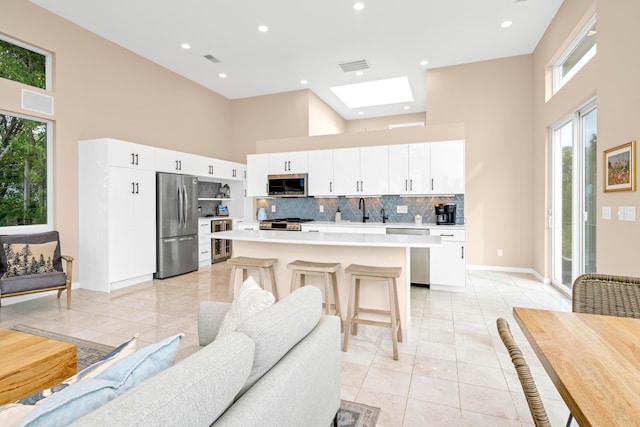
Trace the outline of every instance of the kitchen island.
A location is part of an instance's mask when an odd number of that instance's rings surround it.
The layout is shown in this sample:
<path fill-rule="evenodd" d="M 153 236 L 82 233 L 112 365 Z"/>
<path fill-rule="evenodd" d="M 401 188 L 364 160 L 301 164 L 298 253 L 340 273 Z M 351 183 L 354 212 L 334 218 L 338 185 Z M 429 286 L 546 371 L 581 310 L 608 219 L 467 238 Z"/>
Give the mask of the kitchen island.
<path fill-rule="evenodd" d="M 345 316 L 347 311 L 349 277 L 343 271 L 350 264 L 359 264 L 376 266 L 401 267 L 403 271 L 398 281 L 398 297 L 403 330 L 407 331 L 410 309 L 410 248 L 428 248 L 439 245 L 442 239 L 438 236 L 429 236 L 350 233 L 302 233 L 304 232 L 239 230 L 216 233 L 216 237 L 234 241 L 233 252 L 235 256 L 278 259 L 275 269 L 278 291 L 280 298 L 290 293 L 291 272 L 287 267 L 288 263 L 298 259 L 316 262 L 341 262 L 341 268 L 337 273 L 339 293 L 342 311 Z M 369 283 L 362 280 L 361 305 L 366 307 L 388 309 L 388 291 L 386 286 L 380 286 L 380 282 Z M 321 278 L 309 276 L 306 283 L 321 285 Z"/>

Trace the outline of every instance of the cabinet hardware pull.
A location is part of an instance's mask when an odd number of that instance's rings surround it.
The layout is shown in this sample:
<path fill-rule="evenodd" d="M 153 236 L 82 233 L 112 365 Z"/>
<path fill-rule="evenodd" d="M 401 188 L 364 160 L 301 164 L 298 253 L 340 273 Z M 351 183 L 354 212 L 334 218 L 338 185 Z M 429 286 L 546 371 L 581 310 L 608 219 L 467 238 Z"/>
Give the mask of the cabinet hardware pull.
<path fill-rule="evenodd" d="M 452 237 L 455 235 L 453 234 L 441 234 L 442 237 Z"/>
<path fill-rule="evenodd" d="M 131 194 L 135 194 L 135 184 L 134 182 L 130 183 L 132 184 L 132 189 Z"/>
<path fill-rule="evenodd" d="M 135 165 L 135 153 L 131 153 L 131 164 L 134 165 Z"/>
<path fill-rule="evenodd" d="M 461 249 L 462 253 L 461 256 L 462 254 L 461 258 L 464 259 L 464 246 L 462 246 Z"/>
<path fill-rule="evenodd" d="M 410 179 L 409 183 L 410 181 L 410 189 L 409 187 L 410 191 L 413 191 L 412 179 Z"/>
<path fill-rule="evenodd" d="M 406 179 L 405 181 L 405 191 L 409 190 L 408 189 L 408 183 Z"/>
<path fill-rule="evenodd" d="M 284 170 L 287 171 L 287 161 L 284 161 Z"/>
<path fill-rule="evenodd" d="M 333 191 L 332 184 L 331 180 L 329 183 L 329 188 L 331 194 Z"/>
<path fill-rule="evenodd" d="M 360 190 L 361 192 L 365 191 L 363 189 L 363 181 L 360 181 Z"/>
<path fill-rule="evenodd" d="M 431 182 L 431 190 L 434 190 L 434 180 L 432 177 Z"/>
<path fill-rule="evenodd" d="M 135 164 L 137 165 L 139 164 L 138 159 L 138 155 L 136 152 L 135 157 Z"/>

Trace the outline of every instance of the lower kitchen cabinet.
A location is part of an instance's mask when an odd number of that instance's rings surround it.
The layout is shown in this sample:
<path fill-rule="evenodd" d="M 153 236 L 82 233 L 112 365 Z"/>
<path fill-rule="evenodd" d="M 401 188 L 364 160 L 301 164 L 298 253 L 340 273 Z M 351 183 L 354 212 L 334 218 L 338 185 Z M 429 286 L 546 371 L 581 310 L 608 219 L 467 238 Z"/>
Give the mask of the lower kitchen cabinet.
<path fill-rule="evenodd" d="M 200 218 L 198 221 L 199 222 L 198 233 L 199 238 L 198 261 L 200 266 L 205 266 L 211 264 L 211 224 L 212 220 Z"/>
<path fill-rule="evenodd" d="M 466 283 L 466 255 L 465 250 L 466 238 L 464 230 L 442 229 L 434 228 L 430 230 L 430 235 L 441 236 L 442 242 L 441 246 L 429 248 L 429 269 L 430 289 L 435 290 L 463 291 Z"/>

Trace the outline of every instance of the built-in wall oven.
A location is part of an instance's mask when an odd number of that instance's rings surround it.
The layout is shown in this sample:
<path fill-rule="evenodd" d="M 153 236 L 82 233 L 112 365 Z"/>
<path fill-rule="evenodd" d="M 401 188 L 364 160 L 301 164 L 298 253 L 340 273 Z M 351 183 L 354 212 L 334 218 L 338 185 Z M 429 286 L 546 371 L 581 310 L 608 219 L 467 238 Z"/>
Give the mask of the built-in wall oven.
<path fill-rule="evenodd" d="M 220 262 L 230 258 L 232 255 L 232 240 L 214 238 L 215 233 L 232 230 L 232 220 L 213 220 L 211 223 L 211 232 L 214 233 L 214 237 L 211 239 L 212 249 L 211 251 L 212 255 L 212 263 Z"/>

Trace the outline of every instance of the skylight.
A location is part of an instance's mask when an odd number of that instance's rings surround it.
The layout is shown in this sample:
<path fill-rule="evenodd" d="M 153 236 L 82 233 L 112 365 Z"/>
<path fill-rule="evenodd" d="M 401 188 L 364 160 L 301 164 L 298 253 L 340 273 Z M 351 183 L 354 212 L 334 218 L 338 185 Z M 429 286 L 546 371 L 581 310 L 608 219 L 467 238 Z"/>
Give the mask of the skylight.
<path fill-rule="evenodd" d="M 332 92 L 349 108 L 357 108 L 384 105 L 407 102 L 411 102 L 414 100 L 407 76 L 360 83 L 331 87 Z"/>

